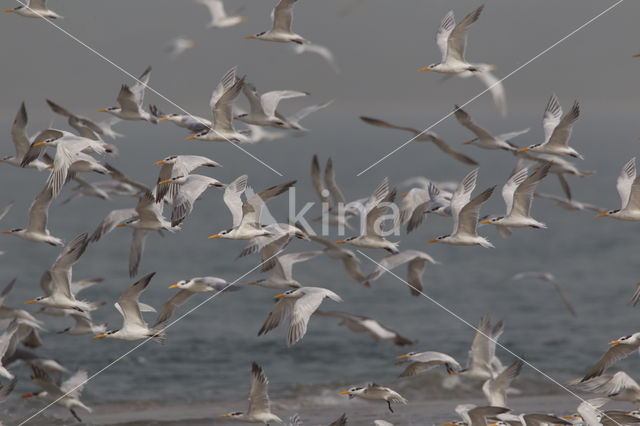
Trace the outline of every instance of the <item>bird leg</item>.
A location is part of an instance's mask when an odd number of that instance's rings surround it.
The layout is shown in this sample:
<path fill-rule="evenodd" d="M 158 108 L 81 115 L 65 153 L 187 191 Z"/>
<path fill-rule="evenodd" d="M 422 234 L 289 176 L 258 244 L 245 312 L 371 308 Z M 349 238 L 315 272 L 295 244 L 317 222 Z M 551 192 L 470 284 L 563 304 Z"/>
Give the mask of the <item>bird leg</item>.
<path fill-rule="evenodd" d="M 82 422 L 81 418 L 80 418 L 74 410 L 75 409 L 70 409 L 70 411 L 71 413 L 78 422 Z"/>
<path fill-rule="evenodd" d="M 387 401 L 388 407 L 391 412 L 394 413 L 394 411 L 391 406 L 391 403 L 388 399 Z"/>

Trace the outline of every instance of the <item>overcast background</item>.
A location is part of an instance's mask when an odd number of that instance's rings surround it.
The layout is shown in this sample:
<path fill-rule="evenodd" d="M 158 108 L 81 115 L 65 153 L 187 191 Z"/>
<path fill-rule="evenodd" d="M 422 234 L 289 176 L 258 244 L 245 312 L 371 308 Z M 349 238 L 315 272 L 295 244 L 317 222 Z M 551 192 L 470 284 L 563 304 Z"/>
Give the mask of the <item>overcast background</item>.
<path fill-rule="evenodd" d="M 443 16 L 452 8 L 458 20 L 482 3 L 475 1 L 362 1 L 300 0 L 295 7 L 294 30 L 309 40 L 332 48 L 342 72 L 337 74 L 316 54 L 294 55 L 290 46 L 242 38 L 270 28 L 269 12 L 275 1 L 226 1 L 227 12 L 245 4 L 246 23 L 224 30 L 207 29 L 208 13 L 205 7 L 186 0 L 87 1 L 51 0 L 50 7 L 66 19 L 53 21 L 136 76 L 152 64 L 150 86 L 190 112 L 207 118 L 210 92 L 232 65 L 261 91 L 288 89 L 310 91 L 311 97 L 282 102 L 283 112 L 335 98 L 333 105 L 307 118 L 308 135 L 245 148 L 285 175 L 281 178 L 230 144 L 183 141 L 185 131 L 169 123 L 122 122 L 115 129 L 127 136 L 117 141 L 121 157 L 109 161 L 135 178 L 152 185 L 158 172 L 152 163 L 172 154 L 201 154 L 221 162 L 224 168 L 207 173 L 227 183 L 244 172 L 256 190 L 287 180 L 298 179 L 298 205 L 317 199 L 308 180 L 311 155 L 333 156 L 339 182 L 349 200 L 368 195 L 385 175 L 394 184 L 417 174 L 440 180 L 458 180 L 470 170 L 425 143 L 411 144 L 359 178 L 356 174 L 404 141 L 410 135 L 365 125 L 357 116 L 368 115 L 424 129 L 485 88 L 477 79 L 451 79 L 442 83 L 440 74 L 416 72 L 441 58 L 433 38 Z M 580 373 L 601 354 L 607 341 L 635 331 L 636 312 L 627 304 L 640 270 L 637 264 L 637 224 L 594 218 L 592 213 L 566 212 L 540 199 L 534 203 L 534 216 L 550 225 L 547 231 L 522 230 L 506 241 L 486 227 L 483 231 L 498 249 L 425 246 L 424 241 L 451 231 L 449 219 L 433 218 L 416 233 L 402 237 L 402 248 L 425 249 L 443 263 L 425 276 L 428 292 L 473 323 L 488 310 L 508 321 L 505 344 L 545 369 L 568 379 Z M 521 146 L 542 142 L 541 113 L 551 93 L 556 92 L 566 112 L 577 98 L 582 110 L 570 144 L 586 157 L 578 167 L 599 172 L 588 180 L 569 177 L 576 199 L 616 209 L 619 204 L 614 182 L 623 164 L 638 153 L 638 106 L 640 60 L 631 57 L 640 51 L 639 2 L 627 0 L 504 82 L 509 110 L 503 120 L 487 93 L 465 108 L 478 123 L 497 133 L 530 127 L 532 131 L 513 141 Z M 257 340 L 254 336 L 270 305 L 268 292 L 246 291 L 246 296 L 229 295 L 175 327 L 162 351 L 146 347 L 135 360 L 150 358 L 149 370 L 132 376 L 129 360 L 92 383 L 87 390 L 90 404 L 98 404 L 105 390 L 139 391 L 139 398 L 154 398 L 170 373 L 184 380 L 182 388 L 163 387 L 161 397 L 183 392 L 199 400 L 204 387 L 214 393 L 225 389 L 238 396 L 246 392 L 248 363 L 260 353 L 275 391 L 285 386 L 338 380 L 340 385 L 380 378 L 390 383 L 399 371 L 387 368 L 398 350 L 358 337 L 358 348 L 366 353 L 350 353 L 349 345 L 331 346 L 337 329 L 313 323 L 303 343 L 286 351 L 281 331 Z M 132 80 L 48 23 L 7 14 L 0 17 L 2 46 L 0 113 L 1 155 L 13 154 L 9 128 L 22 100 L 29 114 L 29 135 L 50 124 L 53 117 L 43 99 L 49 98 L 72 111 L 97 119 L 107 116 L 94 110 L 114 105 L 119 86 Z M 466 59 L 497 65 L 496 76 L 505 75 L 614 3 L 607 1 L 490 1 L 470 31 Z M 220 192 L 209 191 L 179 233 L 165 237 L 151 236 L 139 271 L 159 273 L 143 300 L 158 307 L 171 295 L 166 286 L 185 277 L 210 274 L 234 280 L 255 265 L 256 257 L 232 262 L 245 243 L 205 239 L 231 223 Z M 354 285 L 331 260 L 319 258 L 300 269 L 300 282 L 337 289 L 347 302 L 339 308 L 375 317 L 423 342 L 440 332 L 434 347 L 415 348 L 449 351 L 464 359 L 473 332 L 422 298 L 410 298 L 400 282 L 386 275 L 370 293 Z M 105 287 L 88 293 L 85 298 L 110 302 L 95 315 L 118 328 L 121 319 L 111 304 L 131 281 L 126 274 L 130 231 L 121 231 L 90 247 L 74 270 L 74 276 L 104 275 Z M 39 294 L 36 283 L 60 251 L 2 235 L 2 283 L 19 276 L 11 306 Z M 477 191 L 505 181 L 514 163 L 511 155 L 460 144 L 471 136 L 451 116 L 432 130 L 482 164 Z M 110 208 L 131 207 L 131 200 L 108 202 L 84 199 L 65 206 L 51 206 L 51 233 L 68 241 L 80 232 L 91 231 Z M 46 335 L 47 353 L 94 371 L 131 347 L 131 342 L 100 342 Z M 26 226 L 26 211 L 45 180 L 45 175 L 0 164 L 1 199 L 17 201 L 1 227 Z M 548 269 L 560 277 L 578 308 L 579 318 L 573 320 L 542 286 L 506 290 L 496 283 L 507 274 L 525 269 Z M 167 42 L 180 34 L 195 40 L 197 47 L 172 61 L 162 49 Z M 176 109 L 148 90 L 144 100 L 170 113 Z M 482 211 L 499 213 L 505 208 L 497 192 Z M 540 184 L 545 192 L 561 193 L 555 176 Z M 285 218 L 285 200 L 271 203 L 276 217 Z M 228 316 L 237 320 L 209 329 L 211 320 Z M 549 358 L 547 345 L 561 345 L 559 359 Z M 344 351 L 346 362 L 334 364 L 335 351 Z M 406 319 L 388 301 L 401 300 Z M 215 358 L 217 369 L 194 367 Z M 638 359 L 628 359 L 624 368 L 635 368 Z M 172 369 L 157 371 L 162 362 L 171 362 Z M 208 354 L 213 342 L 225 349 Z M 66 128 L 66 123 L 56 117 L 54 127 Z M 242 304 L 242 322 L 233 299 Z M 182 359 L 187 347 L 195 359 Z M 14 2 L 2 1 L 2 8 L 14 7 Z M 383 253 L 367 251 L 378 260 Z M 363 270 L 374 266 L 363 259 Z M 84 350 L 78 359 L 75 344 Z M 261 277 L 254 273 L 242 281 Z"/>

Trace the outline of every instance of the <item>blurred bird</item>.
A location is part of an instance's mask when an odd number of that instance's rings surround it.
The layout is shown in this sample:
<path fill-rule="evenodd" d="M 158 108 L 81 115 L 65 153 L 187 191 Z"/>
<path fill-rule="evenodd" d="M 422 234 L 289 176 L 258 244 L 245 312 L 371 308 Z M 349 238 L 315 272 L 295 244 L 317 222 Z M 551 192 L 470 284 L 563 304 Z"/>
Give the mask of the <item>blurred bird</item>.
<path fill-rule="evenodd" d="M 406 405 L 408 401 L 397 392 L 390 388 L 378 385 L 374 383 L 370 383 L 365 387 L 353 387 L 345 391 L 338 393 L 341 395 L 348 395 L 350 400 L 355 397 L 367 400 L 382 400 L 386 401 L 389 409 L 393 414 L 394 411 L 391 406 L 391 402 L 401 403 Z"/>
<path fill-rule="evenodd" d="M 275 8 L 271 11 L 271 16 L 273 24 L 271 30 L 261 32 L 254 35 L 246 36 L 245 39 L 256 39 L 275 42 L 292 42 L 300 44 L 308 43 L 309 42 L 297 34 L 292 32 L 293 7 L 297 0 L 279 0 L 279 1 Z"/>
<path fill-rule="evenodd" d="M 55 12 L 47 8 L 46 3 L 47 0 L 27 0 L 27 4 L 22 4 L 12 9 L 7 9 L 3 11 L 6 13 L 16 13 L 16 14 L 24 17 L 35 18 L 63 19 L 63 17 Z"/>
<path fill-rule="evenodd" d="M 308 321 L 313 313 L 320 305 L 325 298 L 329 298 L 336 302 L 343 302 L 342 298 L 332 291 L 325 288 L 315 287 L 301 287 L 275 296 L 274 299 L 279 299 L 272 311 L 270 312 L 258 333 L 258 336 L 265 334 L 278 326 L 288 317 L 290 317 L 287 340 L 287 345 L 290 346 L 296 343 L 306 334 Z"/>
<path fill-rule="evenodd" d="M 233 26 L 246 21 L 245 17 L 238 15 L 245 8 L 241 7 L 236 11 L 229 15 L 226 14 L 222 0 L 195 0 L 199 3 L 207 7 L 211 15 L 211 20 L 209 24 L 209 28 L 224 28 Z"/>
<path fill-rule="evenodd" d="M 127 85 L 122 85 L 118 95 L 117 100 L 119 107 L 111 107 L 98 110 L 98 112 L 105 112 L 113 115 L 123 120 L 140 120 L 147 121 L 156 124 L 158 119 L 153 115 L 143 109 L 143 105 L 144 92 L 148 84 L 150 77 L 151 67 L 149 66 L 142 74 L 131 88 Z"/>
<path fill-rule="evenodd" d="M 331 311 L 326 311 L 316 310 L 313 315 L 317 316 L 338 318 L 342 320 L 337 325 L 344 326 L 351 331 L 357 333 L 368 333 L 374 340 L 379 341 L 384 340 L 398 346 L 404 346 L 414 344 L 415 342 L 402 336 L 395 331 L 383 325 L 375 319 L 367 317 L 354 315 L 343 312 Z"/>
<path fill-rule="evenodd" d="M 254 423 L 263 423 L 267 425 L 274 422 L 285 424 L 280 418 L 271 412 L 271 405 L 268 394 L 268 379 L 264 373 L 262 367 L 254 362 L 252 363 L 251 384 L 249 398 L 249 407 L 247 413 L 237 412 L 233 412 L 222 415 L 221 417 L 236 419 L 243 422 Z"/>

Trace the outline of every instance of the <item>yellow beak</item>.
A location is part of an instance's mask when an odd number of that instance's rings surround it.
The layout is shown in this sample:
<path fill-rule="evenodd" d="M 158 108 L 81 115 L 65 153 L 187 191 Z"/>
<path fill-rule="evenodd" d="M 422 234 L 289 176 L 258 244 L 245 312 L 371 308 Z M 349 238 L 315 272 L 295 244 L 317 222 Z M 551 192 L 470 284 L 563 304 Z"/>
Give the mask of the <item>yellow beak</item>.
<path fill-rule="evenodd" d="M 220 234 L 214 234 L 216 235 L 212 235 L 208 237 L 208 239 L 212 239 L 219 238 L 220 236 Z"/>
<path fill-rule="evenodd" d="M 426 242 L 429 243 L 435 243 L 439 241 L 436 239 L 432 239 Z"/>
<path fill-rule="evenodd" d="M 487 220 L 480 222 L 480 224 L 490 224 L 491 222 L 490 220 Z"/>
<path fill-rule="evenodd" d="M 346 390 L 347 391 L 343 391 L 338 394 L 340 395 L 345 395 L 350 394 L 350 391 Z"/>
<path fill-rule="evenodd" d="M 248 39 L 254 39 L 258 38 L 254 35 L 248 35 L 250 36 L 246 36 L 243 38 Z"/>
<path fill-rule="evenodd" d="M 163 160 L 159 160 L 161 161 L 157 161 L 152 164 L 155 165 L 165 164 L 165 161 Z"/>
<path fill-rule="evenodd" d="M 24 303 L 25 304 L 33 304 L 37 302 L 36 300 L 30 300 Z"/>
<path fill-rule="evenodd" d="M 170 289 L 179 288 L 179 285 L 178 284 L 174 284 L 168 287 Z"/>
<path fill-rule="evenodd" d="M 282 293 L 280 294 L 279 294 L 273 297 L 275 298 L 273 299 L 277 299 L 282 298 L 286 296 L 286 294 Z"/>
<path fill-rule="evenodd" d="M 516 151 L 518 152 L 525 152 L 530 150 L 530 148 L 522 148 L 518 150 Z"/>
<path fill-rule="evenodd" d="M 172 182 L 172 180 L 170 179 L 166 179 L 168 180 L 164 180 L 157 183 L 159 184 L 167 184 Z"/>
<path fill-rule="evenodd" d="M 608 213 L 599 213 L 601 214 L 597 214 L 596 217 L 604 217 L 608 216 Z"/>
<path fill-rule="evenodd" d="M 106 334 L 101 334 L 94 336 L 94 338 L 105 338 L 106 336 Z"/>
<path fill-rule="evenodd" d="M 169 117 L 161 117 L 163 118 L 159 118 L 158 121 L 162 121 L 169 120 Z"/>
<path fill-rule="evenodd" d="M 339 240 L 341 241 L 336 241 L 335 244 L 344 244 L 345 242 L 345 240 Z"/>
<path fill-rule="evenodd" d="M 185 140 L 192 140 L 197 138 L 194 136 L 189 136 L 184 139 Z"/>
<path fill-rule="evenodd" d="M 395 357 L 399 359 L 409 358 L 410 357 L 406 354 L 402 355 Z"/>
<path fill-rule="evenodd" d="M 610 345 L 615 344 L 619 344 L 620 342 L 620 340 L 614 340 L 608 343 Z"/>
<path fill-rule="evenodd" d="M 418 70 L 420 72 L 425 71 L 429 71 L 432 69 L 429 67 L 426 67 L 422 68 Z"/>
<path fill-rule="evenodd" d="M 97 112 L 108 112 L 107 109 L 98 109 Z"/>

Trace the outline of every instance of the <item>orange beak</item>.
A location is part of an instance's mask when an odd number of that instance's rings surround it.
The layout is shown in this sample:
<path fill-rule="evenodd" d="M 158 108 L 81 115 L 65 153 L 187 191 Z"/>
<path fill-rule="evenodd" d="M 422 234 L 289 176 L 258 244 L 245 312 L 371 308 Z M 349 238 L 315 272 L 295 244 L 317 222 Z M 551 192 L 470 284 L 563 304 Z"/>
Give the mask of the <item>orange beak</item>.
<path fill-rule="evenodd" d="M 491 222 L 490 220 L 487 220 L 480 222 L 480 224 L 490 224 Z"/>
<path fill-rule="evenodd" d="M 345 244 L 345 240 L 339 240 L 341 241 L 336 241 L 335 244 Z"/>
<path fill-rule="evenodd" d="M 117 227 L 115 228 L 126 227 L 126 223 L 121 223 L 115 226 Z"/>
<path fill-rule="evenodd" d="M 463 142 L 463 144 L 468 145 L 468 144 L 472 144 L 472 142 L 474 141 L 471 140 Z"/>
<path fill-rule="evenodd" d="M 38 146 L 42 146 L 46 144 L 45 143 L 44 141 L 39 141 L 41 142 L 38 142 L 33 145 L 34 147 Z"/>
<path fill-rule="evenodd" d="M 9 13 L 14 12 L 14 9 L 5 9 L 4 11 L 5 13 Z"/>
<path fill-rule="evenodd" d="M 36 300 L 30 300 L 24 303 L 25 304 L 33 304 L 37 302 Z"/>
<path fill-rule="evenodd" d="M 185 140 L 192 140 L 197 138 L 194 136 L 189 136 L 184 139 Z"/>
<path fill-rule="evenodd" d="M 399 359 L 409 358 L 410 357 L 406 354 L 402 355 L 395 357 Z"/>
<path fill-rule="evenodd" d="M 7 230 L 0 232 L 3 234 L 11 234 L 11 231 Z"/>
<path fill-rule="evenodd" d="M 168 287 L 170 289 L 179 288 L 179 285 L 178 284 L 174 284 Z"/>
<path fill-rule="evenodd" d="M 255 281 L 251 281 L 246 283 L 248 284 L 246 285 L 255 285 L 258 283 Z"/>
<path fill-rule="evenodd" d="M 614 340 L 608 343 L 609 345 L 618 344 L 620 343 L 620 340 Z"/>
<path fill-rule="evenodd" d="M 106 334 L 101 334 L 94 336 L 94 338 L 105 338 L 106 336 Z"/>
<path fill-rule="evenodd" d="M 214 235 L 209 236 L 208 239 L 213 239 L 218 238 L 222 235 L 218 234 L 214 234 Z"/>
<path fill-rule="evenodd" d="M 518 152 L 525 152 L 530 150 L 530 148 L 522 148 L 518 150 L 516 151 Z"/>
<path fill-rule="evenodd" d="M 636 58 L 640 57 L 640 54 L 636 54 L 631 57 Z M 12 10 L 8 10 L 6 11 L 10 11 Z"/>
<path fill-rule="evenodd" d="M 158 121 L 162 121 L 169 120 L 169 118 L 167 117 L 161 117 L 163 118 L 159 118 Z"/>
<path fill-rule="evenodd" d="M 167 184 L 172 182 L 172 180 L 170 179 L 166 179 L 168 180 L 165 180 L 158 182 L 158 186 L 160 184 Z"/>
<path fill-rule="evenodd" d="M 22 395 L 22 398 L 29 398 L 35 396 L 31 393 L 26 393 Z M 7 12 L 6 10 L 5 12 Z"/>
<path fill-rule="evenodd" d="M 97 112 L 108 112 L 107 109 L 98 109 Z"/>
<path fill-rule="evenodd" d="M 432 239 L 426 242 L 429 243 L 435 243 L 439 241 L 436 239 Z"/>
<path fill-rule="evenodd" d="M 232 416 L 229 414 L 222 414 L 224 415 L 220 415 L 220 417 L 226 418 L 230 418 Z"/>
<path fill-rule="evenodd" d="M 409 194 L 407 193 L 401 193 L 400 195 L 401 197 L 405 197 Z"/>
<path fill-rule="evenodd" d="M 275 296 L 274 295 L 274 299 L 278 299 L 282 298 L 286 296 L 286 294 L 282 293 L 280 294 L 279 294 Z"/>
<path fill-rule="evenodd" d="M 165 161 L 163 160 L 159 160 L 161 161 L 156 161 L 156 162 L 152 164 L 155 165 L 165 164 Z"/>
<path fill-rule="evenodd" d="M 608 216 L 608 213 L 599 213 L 601 214 L 597 214 L 596 217 L 604 217 Z"/>
<path fill-rule="evenodd" d="M 248 35 L 250 36 L 246 36 L 243 38 L 248 39 L 254 39 L 258 38 L 254 35 Z"/>
<path fill-rule="evenodd" d="M 429 67 L 425 67 L 418 70 L 420 72 L 426 71 L 430 71 L 432 69 Z"/>
<path fill-rule="evenodd" d="M 346 390 L 347 391 L 343 391 L 338 394 L 340 395 L 346 395 L 350 394 L 350 391 Z"/>

